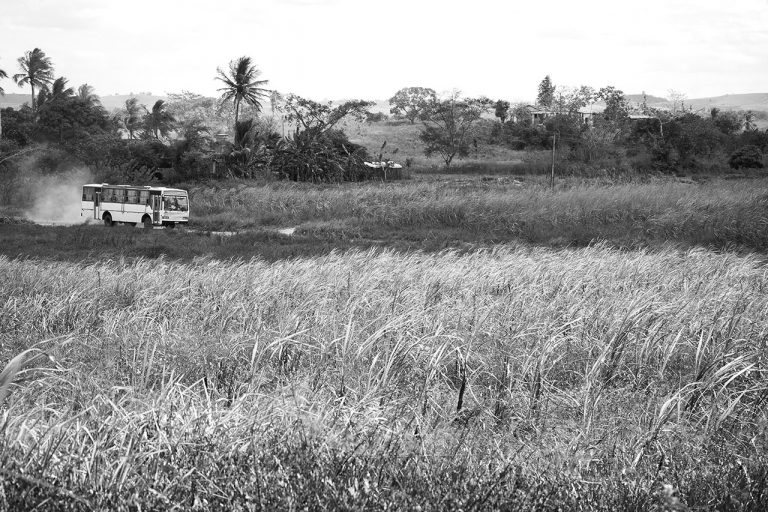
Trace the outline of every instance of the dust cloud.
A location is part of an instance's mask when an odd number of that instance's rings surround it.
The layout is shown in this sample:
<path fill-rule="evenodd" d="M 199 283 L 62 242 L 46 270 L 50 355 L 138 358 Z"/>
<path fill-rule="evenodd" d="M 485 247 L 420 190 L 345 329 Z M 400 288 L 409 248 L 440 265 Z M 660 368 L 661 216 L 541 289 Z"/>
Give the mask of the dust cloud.
<path fill-rule="evenodd" d="M 87 183 L 93 183 L 93 174 L 88 168 L 77 167 L 64 172 L 53 175 L 40 175 L 27 182 L 29 205 L 25 210 L 24 216 L 35 223 L 60 225 L 79 224 L 88 222 L 91 218 L 81 216 L 81 206 L 82 186 Z"/>

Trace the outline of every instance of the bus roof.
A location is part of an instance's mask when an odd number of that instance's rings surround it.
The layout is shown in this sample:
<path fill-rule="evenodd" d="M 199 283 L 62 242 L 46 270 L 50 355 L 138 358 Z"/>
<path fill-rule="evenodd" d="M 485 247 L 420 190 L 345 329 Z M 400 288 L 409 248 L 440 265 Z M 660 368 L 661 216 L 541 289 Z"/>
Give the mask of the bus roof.
<path fill-rule="evenodd" d="M 92 187 L 96 188 L 107 187 L 117 188 L 132 189 L 141 189 L 153 191 L 160 191 L 161 193 L 170 192 L 187 193 L 187 191 L 182 189 L 178 189 L 159 186 L 148 186 L 126 185 L 113 185 L 106 183 L 101 183 L 97 184 L 84 184 L 83 187 Z"/>

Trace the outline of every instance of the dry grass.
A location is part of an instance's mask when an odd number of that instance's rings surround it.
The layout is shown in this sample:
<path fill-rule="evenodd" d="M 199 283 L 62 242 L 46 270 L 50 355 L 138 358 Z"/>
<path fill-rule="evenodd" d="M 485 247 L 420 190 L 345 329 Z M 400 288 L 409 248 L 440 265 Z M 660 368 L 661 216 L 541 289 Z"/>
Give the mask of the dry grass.
<path fill-rule="evenodd" d="M 537 180 L 494 179 L 490 180 L 471 179 L 463 181 L 415 181 L 386 184 L 354 184 L 320 188 L 297 184 L 275 183 L 257 186 L 234 182 L 225 187 L 191 186 L 196 225 L 206 228 L 226 230 L 275 225 L 281 227 L 298 226 L 307 232 L 325 229 L 358 233 L 370 239 L 385 239 L 406 231 L 417 231 L 425 239 L 433 229 L 447 229 L 488 240 L 521 239 L 532 243 L 585 245 L 595 240 L 606 240 L 618 246 L 637 246 L 667 242 L 723 248 L 735 246 L 761 250 L 768 248 L 767 226 L 768 182 L 763 179 L 734 181 L 714 180 L 704 183 L 679 182 L 668 179 L 639 183 L 605 183 L 572 179 L 562 180 L 554 191 Z"/>
<path fill-rule="evenodd" d="M 681 501 L 698 507 L 726 503 L 735 494 L 744 506 L 765 504 L 766 383 L 768 276 L 758 259 L 703 251 L 621 252 L 599 245 L 575 251 L 508 247 L 466 254 L 333 253 L 325 257 L 266 263 L 116 261 L 86 265 L 0 258 L 0 344 L 6 361 L 31 348 L 45 356 L 32 361 L 13 360 L 0 378 L 3 395 L 0 496 L 10 508 L 45 502 L 79 508 L 112 508 L 135 500 L 151 507 L 213 508 L 235 503 L 264 507 L 372 507 L 494 508 L 539 499 L 568 508 L 644 508 Z"/>

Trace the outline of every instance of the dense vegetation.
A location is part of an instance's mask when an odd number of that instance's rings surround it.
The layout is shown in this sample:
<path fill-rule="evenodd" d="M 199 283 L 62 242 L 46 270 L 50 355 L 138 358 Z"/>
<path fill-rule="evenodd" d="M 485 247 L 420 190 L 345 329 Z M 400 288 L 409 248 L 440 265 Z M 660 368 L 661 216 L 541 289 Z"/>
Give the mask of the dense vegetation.
<path fill-rule="evenodd" d="M 352 181 L 393 176 L 364 165 L 364 160 L 376 160 L 370 146 L 351 141 L 344 129 L 350 122 L 391 123 L 370 112 L 371 102 L 356 100 L 330 105 L 270 90 L 249 57 L 238 58 L 214 77 L 222 84 L 220 101 L 185 92 L 145 107 L 132 97 L 119 112 L 107 113 L 87 83 L 74 90 L 64 77 L 55 78 L 52 60 L 38 48 L 18 60 L 22 73 L 12 76 L 18 85 L 31 87 L 31 102 L 18 110 L 7 108 L 1 112 L 0 165 L 5 180 L 25 173 L 25 157 L 34 156 L 37 168 L 45 173 L 58 173 L 76 166 L 86 166 L 110 182 L 144 182 L 158 178 L 167 182 L 229 177 L 290 179 L 296 181 L 329 182 Z M 390 100 L 392 114 L 413 124 L 420 120 L 420 153 L 439 155 L 446 168 L 484 146 L 533 151 L 555 147 L 559 173 L 588 175 L 603 171 L 647 173 L 689 171 L 722 172 L 726 169 L 762 168 L 768 146 L 768 131 L 756 129 L 755 117 L 765 113 L 718 111 L 693 113 L 682 104 L 663 110 L 628 101 L 621 91 L 609 85 L 600 89 L 556 87 L 547 76 L 540 85 L 536 106 L 462 96 L 456 91 L 443 98 L 427 87 L 409 87 L 398 91 Z M 587 115 L 583 109 L 597 102 L 604 107 Z M 527 167 L 541 174 L 548 172 L 548 165 Z M 408 166 L 416 155 L 400 153 Z M 390 146 L 392 158 L 400 148 Z M 269 100 L 269 114 L 262 106 Z M 489 120 L 492 111 L 499 122 Z M 0 80 L 8 75 L 0 69 Z"/>

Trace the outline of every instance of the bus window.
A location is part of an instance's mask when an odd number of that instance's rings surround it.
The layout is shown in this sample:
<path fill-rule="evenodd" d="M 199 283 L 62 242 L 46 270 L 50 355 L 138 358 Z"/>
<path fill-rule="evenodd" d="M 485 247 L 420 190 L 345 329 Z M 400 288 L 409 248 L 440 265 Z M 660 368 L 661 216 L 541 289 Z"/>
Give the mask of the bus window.
<path fill-rule="evenodd" d="M 150 195 L 148 190 L 142 190 L 140 191 L 139 192 L 139 204 L 146 205 L 150 205 L 150 198 L 149 200 Z"/>
<path fill-rule="evenodd" d="M 139 191 L 137 190 L 128 189 L 127 191 L 126 189 L 126 202 L 132 204 L 138 204 L 139 202 Z"/>
<path fill-rule="evenodd" d="M 164 210 L 169 211 L 188 211 L 188 200 L 186 196 L 176 195 L 167 195 L 163 197 L 163 206 Z"/>
<path fill-rule="evenodd" d="M 83 201 L 92 201 L 94 200 L 94 196 L 95 188 L 93 187 L 83 187 L 83 191 L 82 198 Z"/>

